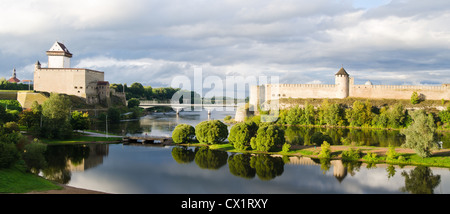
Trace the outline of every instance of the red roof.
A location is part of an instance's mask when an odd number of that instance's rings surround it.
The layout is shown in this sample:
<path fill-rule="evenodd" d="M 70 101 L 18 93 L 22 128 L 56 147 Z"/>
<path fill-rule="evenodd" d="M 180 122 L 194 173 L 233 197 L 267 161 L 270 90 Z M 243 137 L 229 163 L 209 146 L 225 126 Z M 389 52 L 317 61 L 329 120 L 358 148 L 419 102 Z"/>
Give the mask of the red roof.
<path fill-rule="evenodd" d="M 13 77 L 8 80 L 6 81 L 13 83 L 17 83 L 21 81 L 15 77 Z"/>

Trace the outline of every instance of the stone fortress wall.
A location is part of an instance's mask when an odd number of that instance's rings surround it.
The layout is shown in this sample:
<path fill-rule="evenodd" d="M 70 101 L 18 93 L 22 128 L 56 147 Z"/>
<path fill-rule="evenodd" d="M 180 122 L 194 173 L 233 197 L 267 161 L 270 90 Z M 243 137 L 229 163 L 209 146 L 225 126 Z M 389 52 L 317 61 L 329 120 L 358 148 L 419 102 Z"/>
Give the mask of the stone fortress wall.
<path fill-rule="evenodd" d="M 417 92 L 423 99 L 430 100 L 450 100 L 450 84 L 443 84 L 439 86 L 398 85 L 374 85 L 369 81 L 363 85 L 354 85 L 354 79 L 350 77 L 343 67 L 335 75 L 335 84 L 269 84 L 258 86 L 250 86 L 250 104 L 254 106 L 260 105 L 269 101 L 284 98 L 314 98 L 321 99 L 325 98 L 336 99 L 341 99 L 349 97 L 372 99 L 410 99 L 413 92 Z"/>
<path fill-rule="evenodd" d="M 42 68 L 39 61 L 35 63 L 34 80 L 34 90 L 44 92 L 53 92 L 77 96 L 85 99 L 87 104 L 95 104 L 101 102 L 108 102 L 110 94 L 109 82 L 104 80 L 104 72 L 89 69 L 79 68 L 70 68 L 70 59 L 72 55 L 65 46 L 64 44 L 55 41 L 55 43 L 48 52 L 47 50 L 49 68 Z"/>

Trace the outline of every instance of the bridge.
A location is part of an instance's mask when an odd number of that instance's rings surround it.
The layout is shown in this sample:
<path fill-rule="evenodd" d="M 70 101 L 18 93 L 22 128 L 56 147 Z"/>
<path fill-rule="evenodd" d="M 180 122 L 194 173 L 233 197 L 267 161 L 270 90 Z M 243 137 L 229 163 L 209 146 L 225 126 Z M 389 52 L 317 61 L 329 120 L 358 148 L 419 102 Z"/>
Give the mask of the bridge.
<path fill-rule="evenodd" d="M 193 109 L 203 108 L 208 110 L 208 115 L 210 115 L 212 110 L 213 110 L 217 108 L 234 108 L 238 107 L 238 104 L 214 104 L 196 103 L 192 104 L 188 103 L 178 103 L 162 102 L 146 100 L 140 100 L 140 102 L 139 107 L 144 108 L 149 108 L 161 106 L 162 107 L 169 107 L 173 108 L 176 112 L 178 114 L 182 109 L 187 108 L 195 108 Z"/>

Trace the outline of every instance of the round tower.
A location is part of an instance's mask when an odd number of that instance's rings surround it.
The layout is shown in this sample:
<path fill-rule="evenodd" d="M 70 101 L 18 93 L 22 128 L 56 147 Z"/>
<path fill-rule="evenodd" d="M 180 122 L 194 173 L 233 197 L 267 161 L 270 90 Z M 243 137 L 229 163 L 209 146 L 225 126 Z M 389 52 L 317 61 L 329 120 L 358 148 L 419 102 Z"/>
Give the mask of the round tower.
<path fill-rule="evenodd" d="M 336 92 L 336 98 L 340 98 L 341 99 L 345 98 L 349 96 L 349 76 L 348 74 L 343 67 L 335 74 L 335 83 L 337 91 Z"/>

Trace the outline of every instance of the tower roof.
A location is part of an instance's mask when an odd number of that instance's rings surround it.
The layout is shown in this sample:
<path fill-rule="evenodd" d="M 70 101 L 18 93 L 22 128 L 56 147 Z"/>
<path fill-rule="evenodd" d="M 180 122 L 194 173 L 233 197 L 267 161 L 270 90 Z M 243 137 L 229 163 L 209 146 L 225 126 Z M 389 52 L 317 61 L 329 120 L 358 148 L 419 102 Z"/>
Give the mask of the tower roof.
<path fill-rule="evenodd" d="M 67 49 L 65 45 L 59 42 L 55 42 L 51 48 L 45 53 L 50 56 L 61 56 L 72 57 L 72 53 Z"/>
<path fill-rule="evenodd" d="M 7 80 L 9 81 L 7 82 L 16 83 L 20 82 L 21 81 L 17 78 L 16 77 L 16 70 L 14 67 L 13 72 L 13 74 L 11 78 Z"/>
<path fill-rule="evenodd" d="M 349 75 L 342 66 L 341 69 L 334 75 L 340 75 L 349 76 Z"/>

